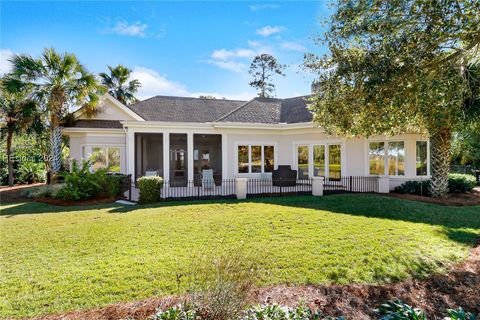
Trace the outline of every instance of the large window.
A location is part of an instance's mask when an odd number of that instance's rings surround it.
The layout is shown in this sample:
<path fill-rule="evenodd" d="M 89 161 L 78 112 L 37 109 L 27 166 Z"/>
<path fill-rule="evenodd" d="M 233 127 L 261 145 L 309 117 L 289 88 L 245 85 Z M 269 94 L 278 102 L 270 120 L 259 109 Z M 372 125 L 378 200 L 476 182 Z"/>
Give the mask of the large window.
<path fill-rule="evenodd" d="M 91 163 L 91 169 L 94 171 L 101 169 L 105 169 L 109 172 L 120 172 L 120 148 L 116 147 L 92 147 L 89 156 L 85 155 L 85 158 L 88 158 Z"/>
<path fill-rule="evenodd" d="M 339 145 L 329 145 L 328 148 L 328 158 L 329 178 L 332 179 L 340 179 L 341 177 L 341 146 Z"/>
<path fill-rule="evenodd" d="M 428 155 L 427 150 L 427 141 L 417 141 L 416 144 L 416 175 L 419 176 L 423 176 L 428 174 L 427 159 Z"/>
<path fill-rule="evenodd" d="M 313 167 L 314 171 L 313 175 L 316 176 L 325 176 L 325 146 L 323 145 L 314 145 L 313 148 L 313 162 L 314 160 Z"/>
<path fill-rule="evenodd" d="M 263 147 L 264 153 L 264 172 L 273 172 L 274 168 L 274 147 L 272 146 L 265 146 Z"/>
<path fill-rule="evenodd" d="M 341 144 L 320 144 L 318 145 L 297 145 L 297 174 L 299 179 L 308 179 L 309 175 L 328 177 L 330 179 L 337 179 L 341 178 Z"/>
<path fill-rule="evenodd" d="M 382 175 L 401 176 L 405 175 L 405 149 L 403 141 L 393 141 L 389 142 L 370 142 L 369 147 L 369 173 L 373 175 Z"/>
<path fill-rule="evenodd" d="M 249 171 L 249 146 L 241 145 L 243 146 L 238 146 L 238 172 L 241 173 L 248 173 Z"/>
<path fill-rule="evenodd" d="M 297 149 L 297 160 L 298 178 L 301 179 L 308 179 L 308 175 L 309 169 L 308 171 L 309 163 L 309 147 L 307 146 L 298 146 Z"/>
<path fill-rule="evenodd" d="M 403 141 L 399 142 L 388 142 L 388 175 L 402 176 L 405 175 L 405 153 L 404 142 Z"/>
<path fill-rule="evenodd" d="M 385 143 L 383 142 L 372 142 L 370 143 L 369 152 L 369 161 L 370 171 L 369 169 L 370 174 L 375 175 L 384 175 L 385 173 L 385 149 L 384 147 Z"/>
<path fill-rule="evenodd" d="M 261 173 L 272 172 L 274 167 L 274 146 L 268 145 L 240 145 L 237 147 L 238 157 L 238 173 Z"/>

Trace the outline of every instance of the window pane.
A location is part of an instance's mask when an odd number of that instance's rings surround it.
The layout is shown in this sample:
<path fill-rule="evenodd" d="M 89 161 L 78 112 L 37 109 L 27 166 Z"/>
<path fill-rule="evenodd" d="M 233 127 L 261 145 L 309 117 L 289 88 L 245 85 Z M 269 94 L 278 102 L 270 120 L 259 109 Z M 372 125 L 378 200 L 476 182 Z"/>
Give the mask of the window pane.
<path fill-rule="evenodd" d="M 425 141 L 417 141 L 416 144 L 416 174 L 420 176 L 423 175 L 427 175 L 427 142 Z"/>
<path fill-rule="evenodd" d="M 314 167 L 314 176 L 325 176 L 325 146 L 321 145 L 314 145 L 313 147 Z"/>
<path fill-rule="evenodd" d="M 274 166 L 274 146 L 264 146 L 264 172 L 273 172 Z"/>
<path fill-rule="evenodd" d="M 89 160 L 91 163 L 91 167 L 93 171 L 95 171 L 101 169 L 105 169 L 107 166 L 106 152 L 105 148 L 97 147 L 93 147 L 92 149 L 92 153 L 89 158 Z"/>
<path fill-rule="evenodd" d="M 261 172 L 261 165 L 262 167 L 261 160 L 261 146 L 251 146 L 251 172 L 253 173 L 257 173 Z"/>
<path fill-rule="evenodd" d="M 108 166 L 107 170 L 110 172 L 120 172 L 120 148 L 115 148 L 109 147 L 108 150 Z"/>
<path fill-rule="evenodd" d="M 298 178 L 301 179 L 308 179 L 308 146 L 298 146 L 297 150 L 298 158 L 298 163 L 297 161 L 298 167 Z"/>
<path fill-rule="evenodd" d="M 388 175 L 398 175 L 403 176 L 405 173 L 405 158 L 404 141 L 400 142 L 388 142 Z"/>
<path fill-rule="evenodd" d="M 329 178 L 332 179 L 340 179 L 341 177 L 341 146 L 339 145 L 330 145 L 328 146 L 329 150 Z"/>
<path fill-rule="evenodd" d="M 370 171 L 369 169 L 370 174 L 375 175 L 384 175 L 385 173 L 385 155 L 384 142 L 371 142 L 369 145 L 369 153 Z"/>
<path fill-rule="evenodd" d="M 238 172 L 241 173 L 247 173 L 249 172 L 248 161 L 248 146 L 238 146 Z"/>

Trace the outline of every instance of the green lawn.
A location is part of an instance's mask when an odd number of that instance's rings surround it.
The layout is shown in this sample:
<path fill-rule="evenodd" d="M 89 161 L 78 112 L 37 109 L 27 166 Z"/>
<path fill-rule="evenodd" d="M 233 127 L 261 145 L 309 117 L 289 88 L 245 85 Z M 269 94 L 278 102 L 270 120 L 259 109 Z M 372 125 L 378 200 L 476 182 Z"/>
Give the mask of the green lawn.
<path fill-rule="evenodd" d="M 453 262 L 463 259 L 480 234 L 480 207 L 446 207 L 400 200 L 373 195 L 336 195 L 323 197 L 297 197 L 241 201 L 180 203 L 151 206 L 124 207 L 117 204 L 70 208 L 64 208 L 35 203 L 1 205 L 0 228 L 0 317 L 12 316 L 21 317 L 103 305 L 114 302 L 142 299 L 155 295 L 176 293 L 176 273 L 184 273 L 192 263 L 192 257 L 219 242 L 229 246 L 242 244 L 245 249 L 266 253 L 266 258 L 260 262 L 267 274 L 258 280 L 260 285 L 281 283 L 302 284 L 337 283 L 375 283 L 424 276 L 429 273 L 441 270 Z"/>

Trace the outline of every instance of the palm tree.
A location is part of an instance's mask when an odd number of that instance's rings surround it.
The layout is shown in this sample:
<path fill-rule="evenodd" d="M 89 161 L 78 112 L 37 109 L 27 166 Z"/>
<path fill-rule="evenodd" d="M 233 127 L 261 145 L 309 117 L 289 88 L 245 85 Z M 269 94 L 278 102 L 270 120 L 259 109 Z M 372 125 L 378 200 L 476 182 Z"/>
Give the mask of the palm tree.
<path fill-rule="evenodd" d="M 139 80 L 135 79 L 128 81 L 129 77 L 130 79 L 131 70 L 124 66 L 120 64 L 116 67 L 108 66 L 111 74 L 103 73 L 99 74 L 102 84 L 107 87 L 110 95 L 111 95 L 124 104 L 128 105 L 132 103 L 139 101 L 134 95 L 138 90 L 142 86 Z"/>
<path fill-rule="evenodd" d="M 59 171 L 61 167 L 61 149 L 62 135 L 60 125 L 60 121 L 72 108 L 79 107 L 84 107 L 87 115 L 92 115 L 96 110 L 100 97 L 101 91 L 101 87 L 93 74 L 88 72 L 80 63 L 75 55 L 70 53 L 58 53 L 52 48 L 46 48 L 38 59 L 34 58 L 28 55 L 17 55 L 12 59 L 13 67 L 12 74 L 20 80 L 33 88 L 35 97 L 43 108 L 50 127 L 51 157 L 50 161 L 51 178 L 51 182 L 55 182 L 55 176 Z"/>
<path fill-rule="evenodd" d="M 4 124 L 1 128 L 1 136 L 6 135 L 6 149 L 8 173 L 8 183 L 11 187 L 14 183 L 12 155 L 11 154 L 13 135 L 18 132 L 26 130 L 33 122 L 35 114 L 37 110 L 37 104 L 31 97 L 31 90 L 23 83 L 7 75 L 0 79 L 0 117 Z"/>

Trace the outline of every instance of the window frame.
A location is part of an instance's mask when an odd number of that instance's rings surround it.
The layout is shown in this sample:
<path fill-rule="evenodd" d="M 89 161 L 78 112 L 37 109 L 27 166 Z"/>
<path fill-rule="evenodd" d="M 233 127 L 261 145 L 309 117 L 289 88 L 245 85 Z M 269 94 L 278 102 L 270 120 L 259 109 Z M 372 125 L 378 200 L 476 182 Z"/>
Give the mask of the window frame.
<path fill-rule="evenodd" d="M 121 173 L 122 171 L 122 146 L 114 145 L 99 145 L 93 144 L 91 145 L 82 145 L 82 159 L 86 161 L 88 161 L 93 152 L 94 147 L 95 148 L 100 148 L 105 150 L 106 164 L 106 169 L 110 168 L 109 167 L 109 149 L 112 148 L 118 149 L 119 159 L 119 171 L 108 171 L 106 172 L 117 173 Z M 91 166 L 90 169 L 93 173 Z"/>
<path fill-rule="evenodd" d="M 235 175 L 258 175 L 268 173 L 266 174 L 270 174 L 273 172 L 265 172 L 265 147 L 273 147 L 273 163 L 274 161 L 273 169 L 277 169 L 277 153 L 278 149 L 277 147 L 277 143 L 267 142 L 239 142 L 235 144 Z M 238 146 L 248 146 L 248 172 L 239 172 L 239 162 L 238 155 L 239 157 Z M 252 146 L 259 146 L 261 149 L 261 156 L 260 160 L 261 168 L 260 172 L 252 172 Z"/>
<path fill-rule="evenodd" d="M 430 175 L 430 141 L 426 139 L 416 139 L 415 142 L 415 166 L 415 176 L 418 177 L 429 177 Z M 426 158 L 427 170 L 426 175 L 417 175 L 416 167 L 417 161 L 417 142 L 426 142 L 427 146 L 426 147 L 427 151 Z"/>
<path fill-rule="evenodd" d="M 402 178 L 407 176 L 407 156 L 408 158 L 407 151 L 407 140 L 398 138 L 400 139 L 368 139 L 366 145 L 366 172 L 368 176 L 379 176 L 398 177 Z M 398 175 L 398 168 L 395 170 L 397 174 L 393 175 L 389 175 L 388 171 L 389 155 L 389 143 L 394 143 L 397 142 L 403 142 L 404 158 L 404 166 L 405 166 L 403 175 Z M 370 174 L 370 143 L 384 143 L 384 170 L 383 174 Z"/>
<path fill-rule="evenodd" d="M 346 176 L 346 155 L 345 140 L 339 140 L 323 141 L 295 141 L 293 144 L 294 155 L 292 168 L 297 169 L 297 178 L 298 176 L 298 147 L 303 146 L 308 146 L 308 177 L 310 178 L 314 177 L 314 146 L 324 146 L 325 170 L 324 174 L 325 179 L 330 179 L 329 160 L 329 146 L 334 145 L 340 146 L 340 167 L 341 165 L 340 174 L 342 176 Z M 331 179 L 336 180 L 335 177 Z"/>

